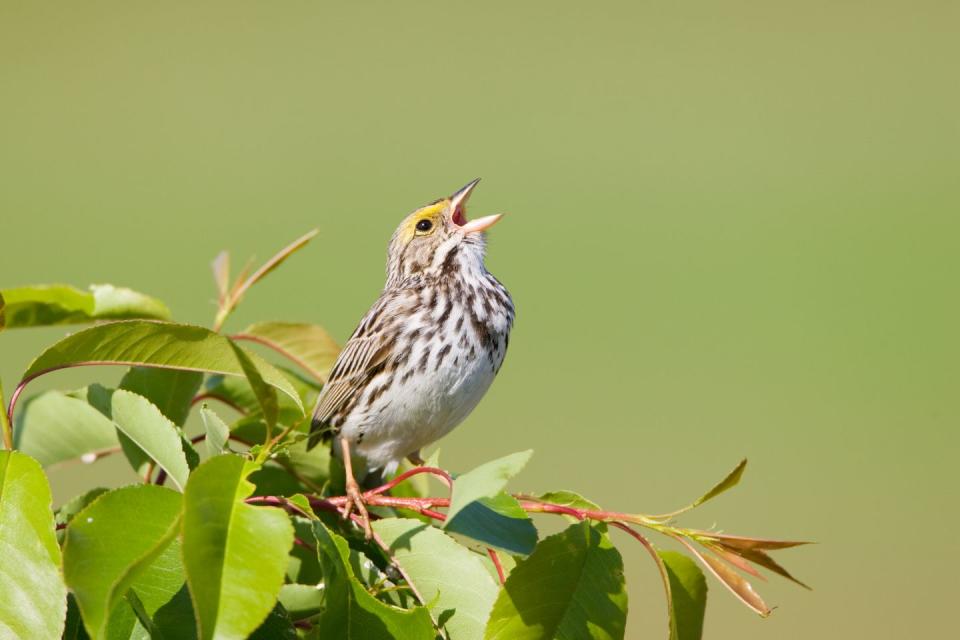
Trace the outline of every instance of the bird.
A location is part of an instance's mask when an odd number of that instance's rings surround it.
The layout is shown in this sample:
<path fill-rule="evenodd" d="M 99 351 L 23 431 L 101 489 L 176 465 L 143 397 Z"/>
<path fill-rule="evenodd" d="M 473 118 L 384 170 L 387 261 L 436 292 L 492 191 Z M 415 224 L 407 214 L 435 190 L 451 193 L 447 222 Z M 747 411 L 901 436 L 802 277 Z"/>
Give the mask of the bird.
<path fill-rule="evenodd" d="M 334 450 L 344 462 L 347 498 L 342 517 L 347 518 L 355 508 L 367 539 L 372 535 L 364 502 L 351 462 L 352 451 L 366 462 L 367 469 L 392 473 L 404 458 L 422 466 L 421 450 L 450 432 L 472 412 L 493 382 L 504 361 L 515 316 L 514 303 L 506 287 L 485 268 L 486 231 L 502 218 L 502 213 L 467 221 L 466 204 L 479 181 L 479 177 L 454 193 L 415 210 L 399 224 L 388 245 L 385 286 L 342 349 L 318 397 L 312 416 L 308 448 L 332 436 Z"/>

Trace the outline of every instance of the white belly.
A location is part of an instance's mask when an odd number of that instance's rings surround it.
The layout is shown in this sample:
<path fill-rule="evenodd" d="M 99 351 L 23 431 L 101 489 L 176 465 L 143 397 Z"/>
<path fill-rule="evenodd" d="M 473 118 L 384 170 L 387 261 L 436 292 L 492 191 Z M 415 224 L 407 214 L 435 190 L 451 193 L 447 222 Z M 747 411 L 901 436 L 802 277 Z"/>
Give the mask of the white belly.
<path fill-rule="evenodd" d="M 439 365 L 413 375 L 406 380 L 396 379 L 376 407 L 364 412 L 353 412 L 343 426 L 340 435 L 349 439 L 354 450 L 364 457 L 370 469 L 387 466 L 441 438 L 466 418 L 479 402 L 490 386 L 502 360 L 502 353 L 495 354 L 496 362 L 482 350 L 476 349 L 471 360 L 469 350 L 454 347 Z M 423 354 L 414 352 L 409 360 L 416 362 Z"/>

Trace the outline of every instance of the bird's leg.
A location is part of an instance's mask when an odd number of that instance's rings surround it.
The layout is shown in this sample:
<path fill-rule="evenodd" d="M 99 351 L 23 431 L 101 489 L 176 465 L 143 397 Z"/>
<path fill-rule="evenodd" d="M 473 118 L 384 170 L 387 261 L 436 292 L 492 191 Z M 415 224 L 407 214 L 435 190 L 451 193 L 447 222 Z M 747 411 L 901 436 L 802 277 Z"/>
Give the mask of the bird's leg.
<path fill-rule="evenodd" d="M 420 449 L 419 449 L 407 455 L 406 458 L 409 462 L 415 466 L 422 466 L 426 463 L 420 454 Z"/>
<path fill-rule="evenodd" d="M 346 490 L 346 494 L 347 500 L 344 507 L 343 518 L 347 520 L 355 507 L 364 531 L 365 538 L 369 541 L 372 537 L 372 530 L 370 524 L 369 515 L 365 506 L 360 488 L 354 476 L 352 468 L 352 463 L 349 444 L 347 438 L 341 437 L 340 441 L 345 470 Z"/>

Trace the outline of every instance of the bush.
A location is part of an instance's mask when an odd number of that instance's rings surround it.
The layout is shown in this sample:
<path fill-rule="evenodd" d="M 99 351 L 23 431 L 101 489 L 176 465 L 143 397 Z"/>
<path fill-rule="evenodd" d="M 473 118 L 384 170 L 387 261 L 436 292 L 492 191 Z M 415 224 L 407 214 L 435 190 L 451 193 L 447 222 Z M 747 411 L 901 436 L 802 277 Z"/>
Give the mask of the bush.
<path fill-rule="evenodd" d="M 670 638 L 684 640 L 701 637 L 706 599 L 706 581 L 695 559 L 749 607 L 764 617 L 770 610 L 743 575 L 760 577 L 754 564 L 799 583 L 767 553 L 803 543 L 735 536 L 677 526 L 675 519 L 739 483 L 746 460 L 698 500 L 672 513 L 652 516 L 608 511 L 569 490 L 533 496 L 505 492 L 508 480 L 522 469 L 532 452 L 513 453 L 455 477 L 440 468 L 435 458 L 422 467 L 404 468 L 365 495 L 374 517 L 372 541 L 364 539 L 354 514 L 344 520 L 343 469 L 324 447 L 306 450 L 309 411 L 337 354 L 337 345 L 320 326 L 285 322 L 261 322 L 231 335 L 220 333 L 224 323 L 251 287 L 312 238 L 313 232 L 292 243 L 256 272 L 230 283 L 228 254 L 222 253 L 213 263 L 220 304 L 212 329 L 174 323 L 162 302 L 132 290 L 102 284 L 81 290 L 65 286 L 25 287 L 0 291 L 0 329 L 88 322 L 94 325 L 59 340 L 33 361 L 14 390 L 6 412 L 0 411 L 5 449 L 0 452 L 0 590 L 0 636 L 28 638 L 353 638 L 450 639 L 622 638 L 628 605 L 622 561 L 609 533 L 616 528 L 642 545 L 659 568 L 666 594 Z M 144 483 L 81 493 L 54 512 L 44 467 L 79 459 L 87 462 L 121 453 Z M 129 366 L 116 389 L 94 384 L 71 391 L 47 391 L 21 401 L 29 382 L 54 370 L 91 365 Z M 540 539 L 530 514 L 566 517 L 572 523 L 559 534 Z M 691 555 L 659 550 L 645 537 L 648 530 L 678 541 Z M 193 408 L 199 413 L 204 430 L 191 436 L 183 428 Z M 241 416 L 229 424 L 210 405 L 220 403 Z M 273 365 L 247 347 L 257 343 L 281 360 Z M 446 488 L 439 497 L 429 494 L 428 476 Z"/>

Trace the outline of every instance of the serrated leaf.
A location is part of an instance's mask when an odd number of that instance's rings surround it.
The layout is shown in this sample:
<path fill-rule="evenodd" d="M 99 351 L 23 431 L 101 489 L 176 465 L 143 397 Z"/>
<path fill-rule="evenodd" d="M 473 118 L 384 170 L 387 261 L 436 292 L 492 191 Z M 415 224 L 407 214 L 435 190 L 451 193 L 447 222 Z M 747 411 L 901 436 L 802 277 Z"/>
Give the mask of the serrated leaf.
<path fill-rule="evenodd" d="M 668 602 L 670 633 L 671 640 L 701 640 L 707 595 L 707 588 L 704 575 L 694 561 L 680 553 L 668 551 L 657 551 L 668 579 Z"/>
<path fill-rule="evenodd" d="M 606 640 L 623 638 L 626 622 L 627 598 L 622 559 L 604 531 L 604 527 L 583 522 L 572 525 L 562 532 L 541 541 L 531 555 L 516 565 L 501 590 L 492 610 L 484 636 L 485 640 L 543 640 L 555 638 L 589 638 Z"/>
<path fill-rule="evenodd" d="M 59 639 L 64 628 L 67 591 L 59 570 L 61 555 L 54 531 L 54 522 L 49 484 L 39 463 L 21 452 L 0 450 L 0 573 L 4 593 L 0 600 L 0 629 L 6 637 L 42 640 Z"/>
<path fill-rule="evenodd" d="M 493 461 L 488 462 L 468 472 L 457 477 L 454 482 L 453 495 L 447 514 L 447 523 L 454 519 L 458 513 L 470 503 L 483 498 L 491 498 L 502 491 L 510 478 L 518 473 L 525 465 L 532 455 L 532 449 L 508 455 Z"/>
<path fill-rule="evenodd" d="M 299 395 L 287 379 L 271 365 L 254 354 L 244 351 L 228 339 L 205 328 L 188 325 L 137 320 L 108 323 L 88 328 L 68 336 L 49 348 L 33 361 L 23 376 L 22 384 L 44 373 L 70 367 L 99 364 L 121 364 L 207 372 L 234 376 L 247 377 L 246 365 L 253 364 L 265 383 L 287 395 L 302 412 L 303 408 Z M 247 356 L 242 364 L 237 355 L 239 351 Z"/>
<path fill-rule="evenodd" d="M 252 324 L 241 332 L 230 337 L 236 340 L 246 340 L 256 342 L 272 349 L 288 358 L 321 382 L 325 382 L 330 371 L 341 349 L 324 328 L 317 325 L 302 323 L 272 321 Z"/>
<path fill-rule="evenodd" d="M 510 554 L 529 555 L 537 544 L 538 536 L 536 528 L 526 512 L 514 498 L 508 494 L 501 492 L 492 497 L 475 500 L 459 511 L 453 519 L 447 519 L 444 524 L 444 529 L 471 546 L 490 547 L 504 551 Z"/>
<path fill-rule="evenodd" d="M 330 531 L 320 520 L 312 523 L 319 558 L 325 579 L 326 606 L 317 626 L 318 637 L 351 640 L 435 640 L 434 628 L 428 610 L 422 607 L 406 610 L 383 603 L 372 596 L 357 579 L 350 565 L 348 544 L 344 539 Z"/>
<path fill-rule="evenodd" d="M 372 527 L 388 547 L 390 554 L 428 605 L 434 620 L 444 619 L 444 627 L 452 639 L 481 637 L 498 590 L 497 586 L 478 555 L 467 550 L 437 528 L 406 518 L 386 518 L 374 522 Z"/>
<path fill-rule="evenodd" d="M 200 413 L 204 427 L 205 437 L 204 443 L 208 455 L 212 457 L 228 450 L 229 428 L 221 418 L 204 404 L 201 408 Z"/>
<path fill-rule="evenodd" d="M 75 392 L 83 398 L 57 391 L 48 391 L 27 400 L 15 419 L 14 441 L 16 448 L 38 460 L 44 467 L 115 447 L 119 445 L 115 424 L 101 413 L 89 405 L 85 398 L 87 389 Z"/>
<path fill-rule="evenodd" d="M 136 393 L 150 401 L 172 422 L 180 427 L 184 426 L 190 411 L 192 401 L 203 381 L 203 374 L 199 372 L 145 367 L 133 367 L 122 377 L 118 388 Z"/>
<path fill-rule="evenodd" d="M 92 638 L 107 638 L 106 628 L 111 612 L 135 581 L 167 547 L 179 529 L 182 500 L 179 493 L 153 485 L 133 485 L 105 493 L 78 514 L 68 526 L 64 546 L 64 577 L 75 597 L 82 613 L 85 627 Z"/>
<path fill-rule="evenodd" d="M 288 552 L 293 544 L 293 527 L 285 513 L 278 508 L 250 506 L 243 501 L 252 494 L 254 487 L 246 478 L 259 467 L 239 456 L 226 454 L 209 459 L 199 466 L 190 477 L 184 496 L 183 558 L 201 639 L 244 639 L 261 624 L 272 610 L 284 578 Z"/>
<path fill-rule="evenodd" d="M 132 290 L 111 285 L 93 285 L 86 291 L 67 285 L 37 285 L 3 290 L 2 295 L 5 303 L 0 311 L 0 323 L 9 328 L 34 327 L 88 322 L 109 319 L 142 318 L 166 320 L 170 318 L 170 311 L 159 300 Z"/>
<path fill-rule="evenodd" d="M 138 450 L 130 456 L 136 469 L 139 465 L 140 454 L 156 462 L 167 474 L 180 490 L 184 489 L 190 472 L 179 429 L 163 415 L 159 409 L 143 397 L 125 390 L 112 390 L 96 385 L 92 385 L 88 396 L 91 404 L 113 422 L 117 428 Z"/>

